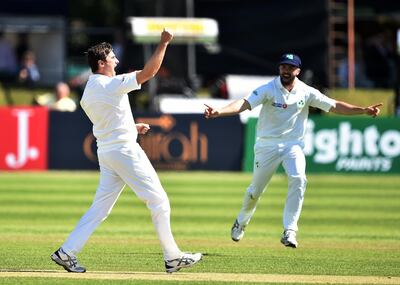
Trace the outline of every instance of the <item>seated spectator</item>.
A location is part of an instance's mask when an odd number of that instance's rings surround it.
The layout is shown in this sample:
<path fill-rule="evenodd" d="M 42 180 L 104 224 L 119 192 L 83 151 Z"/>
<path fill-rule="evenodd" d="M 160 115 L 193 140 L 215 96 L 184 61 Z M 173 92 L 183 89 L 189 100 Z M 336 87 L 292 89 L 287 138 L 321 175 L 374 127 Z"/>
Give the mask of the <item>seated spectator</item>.
<path fill-rule="evenodd" d="M 35 100 L 39 105 L 48 106 L 52 110 L 72 112 L 77 109 L 77 105 L 75 101 L 70 97 L 70 89 L 67 83 L 60 82 L 56 85 L 54 94 L 45 94 L 38 96 Z"/>
<path fill-rule="evenodd" d="M 35 84 L 40 78 L 40 74 L 37 66 L 35 60 L 35 56 L 33 52 L 31 51 L 26 51 L 23 56 L 22 59 L 19 72 L 18 77 L 19 82 L 31 85 Z"/>
<path fill-rule="evenodd" d="M 49 105 L 50 109 L 61 111 L 67 111 L 72 112 L 76 110 L 77 106 L 75 102 L 70 96 L 70 90 L 69 86 L 65 83 L 63 82 L 59 82 L 56 86 L 55 90 L 56 100 L 53 104 Z"/>

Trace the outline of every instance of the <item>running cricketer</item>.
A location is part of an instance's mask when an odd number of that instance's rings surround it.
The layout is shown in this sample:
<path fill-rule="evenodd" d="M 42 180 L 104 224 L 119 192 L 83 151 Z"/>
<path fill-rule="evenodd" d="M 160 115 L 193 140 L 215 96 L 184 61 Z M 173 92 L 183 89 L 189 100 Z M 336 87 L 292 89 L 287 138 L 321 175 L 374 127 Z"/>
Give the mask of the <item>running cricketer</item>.
<path fill-rule="evenodd" d="M 87 270 L 78 263 L 76 255 L 80 252 L 90 236 L 100 223 L 107 218 L 126 184 L 132 189 L 141 200 L 145 202 L 151 213 L 152 220 L 162 248 L 167 273 L 175 272 L 185 267 L 189 267 L 201 260 L 203 254 L 199 253 L 194 254 L 181 252 L 174 239 L 170 225 L 170 204 L 166 193 L 163 188 L 155 171 L 143 150 L 137 142 L 137 135 L 146 133 L 150 127 L 146 124 L 135 124 L 129 102 L 127 93 L 141 88 L 141 84 L 152 78 L 160 68 L 168 45 L 174 36 L 165 29 L 161 34 L 161 39 L 154 53 L 142 70 L 120 75 L 115 75 L 115 68 L 119 62 L 114 53 L 111 45 L 107 43 L 101 43 L 88 49 L 87 54 L 88 61 L 93 73 L 87 83 L 80 103 L 83 109 L 93 124 L 93 133 L 97 140 L 98 154 L 100 170 L 100 180 L 94 200 L 91 206 L 81 219 L 75 228 L 61 247 L 51 255 L 51 259 L 68 271 L 82 273 Z"/>
<path fill-rule="evenodd" d="M 231 229 L 231 237 L 233 241 L 238 242 L 243 238 L 245 229 L 256 210 L 257 203 L 279 165 L 282 165 L 288 177 L 288 191 L 283 214 L 283 234 L 280 242 L 287 247 L 297 248 L 296 234 L 307 182 L 305 171 L 306 164 L 303 150 L 304 144 L 303 139 L 305 134 L 310 105 L 326 112 L 332 112 L 345 115 L 356 115 L 363 114 L 375 117 L 379 114 L 381 103 L 364 108 L 330 98 L 296 78 L 300 74 L 301 60 L 296 54 L 284 54 L 279 61 L 279 77 L 256 89 L 249 95 L 243 99 L 237 100 L 219 110 L 207 105 L 204 113 L 206 118 L 216 118 L 222 116 L 236 115 L 246 110 L 250 110 L 261 104 L 262 108 L 258 120 L 255 147 L 254 169 L 252 181 L 245 194 L 242 207 Z"/>

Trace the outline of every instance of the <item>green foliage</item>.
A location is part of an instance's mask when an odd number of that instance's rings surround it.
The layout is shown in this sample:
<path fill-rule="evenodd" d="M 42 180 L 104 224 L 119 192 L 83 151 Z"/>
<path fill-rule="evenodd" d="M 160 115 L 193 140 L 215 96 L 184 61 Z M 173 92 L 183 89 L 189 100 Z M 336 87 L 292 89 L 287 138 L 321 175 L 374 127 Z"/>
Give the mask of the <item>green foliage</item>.
<path fill-rule="evenodd" d="M 206 252 L 202 263 L 184 272 L 213 273 L 301 274 L 308 275 L 391 276 L 400 276 L 400 203 L 400 176 L 371 175 L 367 176 L 347 175 L 310 175 L 298 236 L 299 248 L 295 250 L 283 247 L 280 243 L 282 212 L 287 190 L 286 176 L 276 175 L 264 195 L 242 241 L 235 243 L 230 240 L 230 228 L 240 208 L 244 192 L 251 180 L 251 175 L 246 173 L 202 172 L 160 172 L 160 178 L 169 196 L 172 208 L 171 223 L 176 240 L 182 250 Z M 98 172 L 1 172 L 0 177 L 0 269 L 8 271 L 21 271 L 34 270 L 49 271 L 60 270 L 49 258 L 50 254 L 60 246 L 82 215 L 90 206 L 98 181 Z M 125 189 L 109 217 L 95 232 L 78 258 L 87 267 L 89 271 L 146 272 L 164 272 L 162 253 L 152 225 L 148 209 L 129 189 Z M 72 284 L 68 280 L 49 278 L 0 278 L 0 284 Z M 129 281 L 129 284 L 184 284 L 178 282 L 160 281 Z M 121 284 L 121 280 L 97 280 L 97 284 Z M 93 284 L 94 280 L 74 280 L 73 284 Z M 229 284 L 220 282 L 191 282 L 195 284 Z"/>

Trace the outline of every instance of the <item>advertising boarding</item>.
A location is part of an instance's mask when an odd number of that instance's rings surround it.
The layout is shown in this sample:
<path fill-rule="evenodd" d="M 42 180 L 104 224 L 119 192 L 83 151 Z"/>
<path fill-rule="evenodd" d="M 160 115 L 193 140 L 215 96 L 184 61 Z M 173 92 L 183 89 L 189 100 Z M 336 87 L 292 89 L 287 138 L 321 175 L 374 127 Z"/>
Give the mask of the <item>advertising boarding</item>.
<path fill-rule="evenodd" d="M 223 118 L 219 120 L 205 120 L 202 114 L 180 114 L 176 115 L 155 113 L 153 114 L 147 113 L 145 114 L 135 114 L 135 123 L 148 123 L 151 128 L 147 135 L 138 135 L 138 141 L 153 165 L 158 170 L 241 170 L 243 143 L 243 128 L 239 116 Z M 50 112 L 49 143 L 49 169 L 98 169 L 96 140 L 92 133 L 92 125 L 82 110 L 74 112 Z"/>
<path fill-rule="evenodd" d="M 47 157 L 48 151 L 47 147 L 48 121 L 48 112 L 47 108 L 41 107 L 24 107 L 12 108 L 2 107 L 0 110 L 0 170 L 43 170 L 47 168 Z"/>
<path fill-rule="evenodd" d="M 304 150 L 307 161 L 307 172 L 343 172 L 366 173 L 400 173 L 400 120 L 397 118 L 382 118 L 376 119 L 368 118 L 342 117 L 338 118 L 334 117 L 312 117 L 308 120 L 307 129 L 304 139 L 305 145 Z M 256 119 L 250 119 L 246 127 L 246 145 L 244 163 L 244 170 L 248 171 L 252 171 L 253 149 L 255 138 Z"/>

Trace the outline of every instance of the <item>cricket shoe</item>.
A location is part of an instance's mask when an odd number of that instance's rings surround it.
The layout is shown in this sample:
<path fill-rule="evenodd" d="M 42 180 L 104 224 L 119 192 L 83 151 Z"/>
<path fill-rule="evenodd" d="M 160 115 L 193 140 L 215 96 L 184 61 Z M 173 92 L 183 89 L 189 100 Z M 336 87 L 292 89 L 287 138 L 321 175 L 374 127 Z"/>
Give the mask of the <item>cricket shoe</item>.
<path fill-rule="evenodd" d="M 60 248 L 51 255 L 51 259 L 56 263 L 64 268 L 65 270 L 69 272 L 82 273 L 86 272 L 86 268 L 82 266 L 78 263 L 77 258 L 68 254 L 64 252 L 62 248 Z"/>
<path fill-rule="evenodd" d="M 182 257 L 176 259 L 170 260 L 165 261 L 165 265 L 166 271 L 167 273 L 171 273 L 179 271 L 182 268 L 186 268 L 191 267 L 197 263 L 202 259 L 202 254 L 200 253 L 193 253 L 195 254 L 189 253 L 183 253 Z"/>
<path fill-rule="evenodd" d="M 298 244 L 297 240 L 296 239 L 296 232 L 292 230 L 285 230 L 283 233 L 281 240 L 281 243 L 287 247 L 297 248 Z"/>
<path fill-rule="evenodd" d="M 243 238 L 245 229 L 245 226 L 241 226 L 238 222 L 238 220 L 236 219 L 231 229 L 231 237 L 233 241 L 238 242 Z"/>

